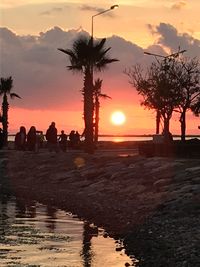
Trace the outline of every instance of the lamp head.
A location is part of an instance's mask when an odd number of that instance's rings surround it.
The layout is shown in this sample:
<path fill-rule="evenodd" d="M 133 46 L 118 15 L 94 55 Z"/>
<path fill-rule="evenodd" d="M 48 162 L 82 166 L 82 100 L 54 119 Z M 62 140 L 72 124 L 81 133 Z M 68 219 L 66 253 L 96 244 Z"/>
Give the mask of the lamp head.
<path fill-rule="evenodd" d="M 114 5 L 110 7 L 110 9 L 114 9 L 119 7 L 119 5 Z"/>

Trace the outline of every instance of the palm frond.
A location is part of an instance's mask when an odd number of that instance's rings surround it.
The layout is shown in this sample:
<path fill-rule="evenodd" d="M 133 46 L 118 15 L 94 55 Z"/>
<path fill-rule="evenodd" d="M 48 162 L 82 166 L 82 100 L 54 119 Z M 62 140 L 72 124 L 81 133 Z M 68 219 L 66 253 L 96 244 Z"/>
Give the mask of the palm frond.
<path fill-rule="evenodd" d="M 95 46 L 99 51 L 104 47 L 106 40 L 106 38 L 103 38 L 100 42 L 96 43 Z"/>
<path fill-rule="evenodd" d="M 10 95 L 11 99 L 16 98 L 14 97 L 19 98 L 21 99 L 21 98 L 18 94 L 14 93 L 11 93 Z"/>
<path fill-rule="evenodd" d="M 99 94 L 99 97 L 106 99 L 106 98 L 113 99 L 111 97 L 105 94 L 101 94 L 103 93 Z"/>
<path fill-rule="evenodd" d="M 119 61 L 118 59 L 114 59 L 104 58 L 102 59 L 94 66 L 100 71 L 105 68 L 106 68 L 107 64 L 108 64 Z"/>
<path fill-rule="evenodd" d="M 13 80 L 11 76 L 7 78 L 1 78 L 0 81 L 0 95 L 6 94 L 10 94 L 11 89 L 12 91 L 13 84 Z"/>

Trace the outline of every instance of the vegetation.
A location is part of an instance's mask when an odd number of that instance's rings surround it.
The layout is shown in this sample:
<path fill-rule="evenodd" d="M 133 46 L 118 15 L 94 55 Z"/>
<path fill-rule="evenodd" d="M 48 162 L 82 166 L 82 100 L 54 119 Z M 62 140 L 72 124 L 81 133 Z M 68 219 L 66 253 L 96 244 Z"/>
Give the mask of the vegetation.
<path fill-rule="evenodd" d="M 96 143 L 98 142 L 99 126 L 99 116 L 100 102 L 99 98 L 105 98 L 103 99 L 110 98 L 110 99 L 112 98 L 105 94 L 103 94 L 101 93 L 102 81 L 104 81 L 99 78 L 95 80 L 94 87 L 94 111 L 95 117 L 94 134 L 94 142 Z"/>
<path fill-rule="evenodd" d="M 130 78 L 130 82 L 137 90 L 139 94 L 143 96 L 143 101 L 140 103 L 146 107 L 146 108 L 155 110 L 157 114 L 157 118 L 158 116 L 159 113 L 164 125 L 164 132 L 169 132 L 170 121 L 174 109 L 177 105 L 179 100 L 179 96 L 177 93 L 175 80 L 171 79 L 170 75 L 166 66 L 170 66 L 171 62 L 167 62 L 162 60 L 151 64 L 146 73 L 144 74 L 143 70 L 140 65 L 133 66 L 133 68 L 126 72 Z"/>
<path fill-rule="evenodd" d="M 11 98 L 11 99 L 16 97 L 19 98 L 21 97 L 15 93 L 12 93 L 13 84 L 13 80 L 11 76 L 7 78 L 1 78 L 0 81 L 0 97 L 1 95 L 3 99 L 2 104 L 2 123 L 3 129 L 4 145 L 8 144 L 7 143 L 8 135 L 8 112 L 9 108 L 8 97 L 9 95 Z"/>
<path fill-rule="evenodd" d="M 200 112 L 200 96 L 198 97 L 197 97 L 195 102 L 191 107 L 191 109 L 195 116 L 199 116 Z"/>
<path fill-rule="evenodd" d="M 198 112 L 198 100 L 200 96 L 200 64 L 198 60 L 196 59 L 191 59 L 181 58 L 180 60 L 176 62 L 175 68 L 174 71 L 174 75 L 177 81 L 177 89 L 180 95 L 180 101 L 178 105 L 178 110 L 174 110 L 179 112 L 180 113 L 181 133 L 181 140 L 185 142 L 186 128 L 186 113 L 189 109 L 195 112 L 196 109 L 196 115 Z"/>
<path fill-rule="evenodd" d="M 186 112 L 192 109 L 194 113 L 199 114 L 200 85 L 200 65 L 197 59 L 189 59 L 181 57 L 177 53 L 152 63 L 145 73 L 140 65 L 136 65 L 127 71 L 127 69 L 125 72 L 129 77 L 131 84 L 135 87 L 139 94 L 143 96 L 143 100 L 141 104 L 145 106 L 146 108 L 155 110 L 157 114 L 157 129 L 159 118 L 163 121 L 163 132 L 167 134 L 169 133 L 170 120 L 174 111 L 178 112 L 180 113 L 181 133 L 181 140 L 185 142 L 186 126 Z"/>
<path fill-rule="evenodd" d="M 117 59 L 111 59 L 106 53 L 112 48 L 105 48 L 105 44 L 106 40 L 105 38 L 99 41 L 94 42 L 93 38 L 89 38 L 82 36 L 77 39 L 73 44 L 71 49 L 57 49 L 68 55 L 71 65 L 67 67 L 69 70 L 82 72 L 84 76 L 84 85 L 82 90 L 84 105 L 85 140 L 85 151 L 89 153 L 94 153 L 94 129 L 93 131 L 94 125 L 94 92 L 93 75 L 93 71 L 101 71 L 110 63 L 117 61 Z"/>

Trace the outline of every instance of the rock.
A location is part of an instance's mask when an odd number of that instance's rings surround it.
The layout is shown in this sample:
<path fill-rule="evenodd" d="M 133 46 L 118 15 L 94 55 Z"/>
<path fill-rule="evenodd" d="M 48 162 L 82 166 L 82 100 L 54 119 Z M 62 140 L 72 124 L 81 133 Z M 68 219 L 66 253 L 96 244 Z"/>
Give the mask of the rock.
<path fill-rule="evenodd" d="M 0 159 L 0 164 L 3 168 L 4 167 L 8 164 L 9 160 L 8 158 L 4 158 Z"/>
<path fill-rule="evenodd" d="M 187 192 L 198 191 L 200 190 L 200 185 L 185 185 L 187 186 L 183 186 L 179 191 L 179 192 L 183 193 Z"/>
<path fill-rule="evenodd" d="M 193 167 L 185 169 L 186 172 L 189 172 L 192 173 L 190 172 L 195 173 L 199 173 L 200 175 L 200 166 L 195 166 L 197 167 Z"/>
<path fill-rule="evenodd" d="M 170 184 L 171 180 L 169 179 L 161 179 L 159 180 L 154 182 L 153 185 L 156 187 L 160 187 L 165 186 Z"/>

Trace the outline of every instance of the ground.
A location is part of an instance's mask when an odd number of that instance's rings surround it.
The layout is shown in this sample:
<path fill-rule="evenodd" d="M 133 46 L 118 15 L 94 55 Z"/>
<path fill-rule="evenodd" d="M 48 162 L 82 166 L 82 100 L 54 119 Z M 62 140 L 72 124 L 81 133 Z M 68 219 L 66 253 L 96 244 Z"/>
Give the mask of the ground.
<path fill-rule="evenodd" d="M 190 267 L 200 266 L 200 260 L 198 256 L 198 246 L 200 242 L 200 215 L 200 159 L 193 159 L 138 156 L 135 149 L 123 150 L 119 149 L 99 150 L 92 156 L 79 151 L 71 151 L 55 153 L 43 149 L 37 153 L 25 151 L 4 150 L 0 154 L 0 169 L 3 180 L 9 181 L 13 192 L 18 198 L 34 199 L 45 204 L 51 204 L 68 211 L 72 212 L 85 219 L 105 228 L 109 235 L 123 239 L 126 252 L 130 255 L 134 255 L 139 261 L 139 266 L 172 267 Z"/>

